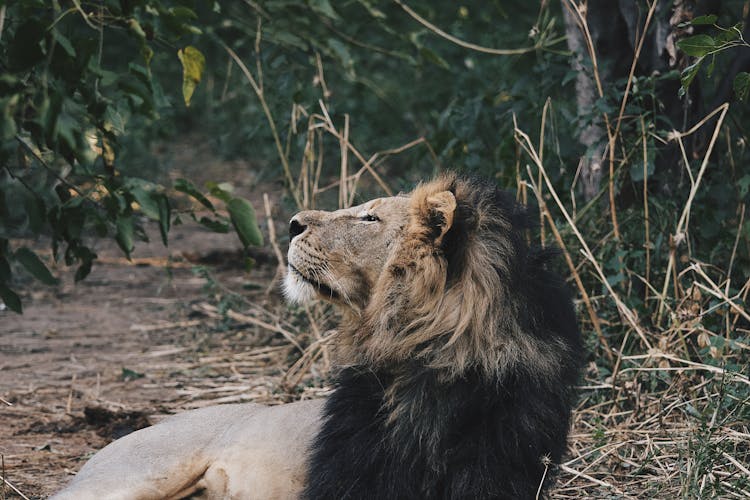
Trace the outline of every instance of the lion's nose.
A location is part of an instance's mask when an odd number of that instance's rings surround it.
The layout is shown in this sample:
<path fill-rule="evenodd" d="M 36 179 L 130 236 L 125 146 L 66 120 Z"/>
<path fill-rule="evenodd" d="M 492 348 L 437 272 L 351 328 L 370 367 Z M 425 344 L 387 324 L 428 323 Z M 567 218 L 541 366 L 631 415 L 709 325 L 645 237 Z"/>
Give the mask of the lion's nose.
<path fill-rule="evenodd" d="M 308 226 L 302 224 L 297 220 L 293 218 L 290 223 L 289 232 L 290 241 L 295 237 L 303 233 Z"/>

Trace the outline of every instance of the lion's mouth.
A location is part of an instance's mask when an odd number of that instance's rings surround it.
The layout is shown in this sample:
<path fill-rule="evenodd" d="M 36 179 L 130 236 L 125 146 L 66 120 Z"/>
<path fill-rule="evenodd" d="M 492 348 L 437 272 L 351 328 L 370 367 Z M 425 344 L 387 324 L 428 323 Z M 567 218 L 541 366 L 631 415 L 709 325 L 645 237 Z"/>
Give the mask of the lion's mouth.
<path fill-rule="evenodd" d="M 293 265 L 289 264 L 289 267 L 291 271 L 302 279 L 302 280 L 316 288 L 320 295 L 331 299 L 336 300 L 341 299 L 338 293 L 328 286 L 318 281 L 312 279 L 306 276 L 301 272 Z"/>

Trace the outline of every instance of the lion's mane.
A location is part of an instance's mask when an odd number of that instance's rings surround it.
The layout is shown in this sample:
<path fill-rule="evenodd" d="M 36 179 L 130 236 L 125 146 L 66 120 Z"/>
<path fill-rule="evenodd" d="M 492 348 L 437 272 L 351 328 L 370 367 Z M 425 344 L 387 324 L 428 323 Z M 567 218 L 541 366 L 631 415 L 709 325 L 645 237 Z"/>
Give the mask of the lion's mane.
<path fill-rule="evenodd" d="M 544 266 L 551 252 L 529 249 L 524 236 L 530 219 L 511 196 L 484 182 L 449 174 L 417 187 L 411 194 L 409 219 L 400 241 L 396 241 L 364 312 L 345 321 L 339 333 L 337 357 L 343 368 L 337 373 L 334 390 L 326 403 L 322 428 L 314 443 L 308 463 L 308 481 L 305 499 L 532 498 L 548 482 L 566 447 L 573 393 L 579 370 L 582 347 L 572 304 L 564 282 Z"/>

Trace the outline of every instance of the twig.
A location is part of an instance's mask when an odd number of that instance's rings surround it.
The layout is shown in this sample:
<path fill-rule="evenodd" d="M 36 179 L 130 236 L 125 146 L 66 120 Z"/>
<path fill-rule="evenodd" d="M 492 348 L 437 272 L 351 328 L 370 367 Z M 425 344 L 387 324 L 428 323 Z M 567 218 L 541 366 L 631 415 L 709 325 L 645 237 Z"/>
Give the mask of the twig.
<path fill-rule="evenodd" d="M 646 35 L 658 2 L 658 0 L 654 0 L 651 4 L 646 18 L 641 36 L 638 41 L 632 62 L 616 123 L 614 133 L 608 127 L 609 145 L 609 191 L 611 211 L 613 225 L 616 240 L 620 241 L 619 228 L 616 213 L 614 194 L 614 164 L 615 160 L 614 156 L 615 144 L 620 131 L 622 120 L 625 110 L 633 80 L 636 67 Z"/>
<path fill-rule="evenodd" d="M 560 468 L 565 472 L 573 475 L 587 480 L 595 484 L 614 490 L 620 494 L 622 493 L 616 488 L 612 485 L 604 481 L 595 478 L 584 473 L 578 471 L 564 464 L 560 464 Z"/>
<path fill-rule="evenodd" d="M 648 190 L 648 152 L 646 136 L 645 124 L 642 114 L 640 120 L 642 140 L 643 156 L 643 184 L 642 189 L 644 213 L 645 257 L 645 282 L 650 283 L 650 258 L 651 254 L 650 249 L 651 245 L 650 240 Z M 644 293 L 644 303 L 649 300 L 649 287 L 646 287 Z"/>
<path fill-rule="evenodd" d="M 185 321 L 182 321 L 151 325 L 133 324 L 129 327 L 131 331 L 147 332 L 154 331 L 159 331 L 177 328 L 185 328 L 200 325 L 202 321 L 198 320 L 189 320 Z"/>
<path fill-rule="evenodd" d="M 283 254 L 280 249 L 277 240 L 274 221 L 273 221 L 270 203 L 267 193 L 263 193 L 264 207 L 269 234 L 269 239 L 272 247 L 277 259 L 277 266 L 276 275 L 269 285 L 266 293 L 269 293 L 272 288 L 276 285 L 276 279 L 283 277 L 286 273 L 286 267 L 284 263 L 284 259 Z"/>
<path fill-rule="evenodd" d="M 750 478 L 750 469 L 743 465 L 735 458 L 724 451 L 722 451 L 722 456 L 723 456 L 739 469 L 746 475 Z"/>
<path fill-rule="evenodd" d="M 550 179 L 534 148 L 528 135 L 518 128 L 515 114 L 513 115 L 514 131 L 516 140 L 531 158 L 542 173 L 548 191 L 552 196 L 556 203 L 582 247 L 581 252 L 593 266 L 597 273 L 600 280 L 607 290 L 614 301 L 621 315 L 625 320 L 636 332 L 645 346 L 649 349 L 652 347 L 644 331 L 638 323 L 634 314 L 622 301 L 612 287 L 606 277 L 600 265 L 597 261 L 587 243 L 581 234 L 558 195 L 552 184 Z"/>
<path fill-rule="evenodd" d="M 8 480 L 3 476 L 0 476 L 0 478 L 4 484 L 8 486 L 10 488 L 18 495 L 24 500 L 31 500 L 25 495 L 16 487 Z"/>
<path fill-rule="evenodd" d="M 750 385 L 750 379 L 746 376 L 740 373 L 723 369 L 719 367 L 691 361 L 687 360 L 665 353 L 652 351 L 647 354 L 641 355 L 623 356 L 623 360 L 627 361 L 653 359 L 663 359 L 683 364 L 695 369 L 698 369 L 726 376 L 735 378 L 746 385 Z M 626 371 L 650 371 L 669 370 L 666 368 L 658 367 L 650 368 L 639 367 L 637 368 L 630 368 Z M 682 367 L 674 367 L 671 369 L 687 369 Z"/>
<path fill-rule="evenodd" d="M 219 42 L 235 62 L 240 68 L 252 87 L 260 103 L 272 133 L 276 147 L 289 188 L 289 190 L 293 197 L 297 206 L 302 209 L 302 204 L 298 193 L 294 188 L 295 184 L 291 174 L 291 169 L 279 136 L 273 117 L 265 99 L 262 87 L 256 80 L 250 72 L 248 68 L 232 49 L 223 42 Z"/>
<path fill-rule="evenodd" d="M 340 155 L 341 159 L 340 170 L 340 176 L 341 182 L 339 188 L 339 208 L 346 208 L 348 205 L 348 185 L 347 176 L 348 166 L 349 122 L 349 114 L 344 114 L 344 124 L 343 135 L 340 135 Z"/>
<path fill-rule="evenodd" d="M 6 6 L 4 3 L 0 9 L 0 39 L 1 39 L 4 27 L 5 16 L 6 12 Z"/>
<path fill-rule="evenodd" d="M 611 364 L 614 362 L 614 358 L 613 353 L 609 344 L 601 329 L 599 318 L 594 309 L 587 291 L 582 281 L 574 263 L 558 229 L 554 220 L 551 215 L 538 186 L 532 184 L 531 188 L 537 199 L 542 216 L 546 217 L 551 230 L 559 247 L 562 249 L 564 257 L 569 268 L 586 307 L 589 317 L 596 332 L 598 338 Z M 529 170 L 529 176 L 532 180 L 533 178 Z"/>
<path fill-rule="evenodd" d="M 514 49 L 500 49 L 484 47 L 468 42 L 462 40 L 453 36 L 442 30 L 422 17 L 400 0 L 394 0 L 403 10 L 418 22 L 439 36 L 455 44 L 468 49 L 484 53 L 496 55 L 517 55 L 532 52 L 542 47 L 537 44 L 536 46 Z M 551 40 L 550 46 L 560 41 L 564 40 L 564 38 Z"/>
<path fill-rule="evenodd" d="M 738 305 L 720 289 L 720 288 L 702 269 L 698 264 L 694 263 L 688 268 L 693 271 L 694 271 L 708 283 L 710 287 L 699 282 L 695 282 L 696 285 L 702 289 L 715 297 L 723 300 L 740 315 L 750 322 L 750 314 Z"/>
<path fill-rule="evenodd" d="M 225 312 L 227 316 L 235 321 L 253 324 L 274 332 L 280 333 L 285 338 L 295 347 L 300 351 L 304 353 L 304 350 L 295 338 L 293 334 L 278 326 L 267 323 L 259 319 L 236 312 L 230 309 Z"/>
<path fill-rule="evenodd" d="M 694 180 L 691 177 L 691 187 L 689 195 L 675 229 L 674 236 L 679 238 L 683 237 L 687 230 L 692 204 L 706 169 L 722 124 L 729 107 L 729 103 L 724 103 L 710 113 L 694 126 L 685 132 L 673 132 L 669 140 L 677 140 L 681 147 L 683 147 L 682 138 L 686 137 L 692 134 L 715 115 L 720 113 L 717 123 L 700 167 L 698 174 Z M 669 284 L 669 280 L 672 275 L 672 269 L 676 267 L 675 248 L 672 248 L 668 262 L 657 315 L 656 324 L 660 324 L 664 307 L 664 302 L 666 298 Z M 686 163 L 686 167 L 689 171 L 689 164 L 686 157 L 682 158 Z"/>
<path fill-rule="evenodd" d="M 732 272 L 740 238 L 743 232 L 744 221 L 745 217 L 745 204 L 741 202 L 740 207 L 741 212 L 736 235 L 728 268 L 726 273 L 727 277 L 724 293 L 727 297 L 729 294 Z M 726 320 L 726 338 L 729 339 L 731 329 L 729 315 L 726 315 L 725 322 Z"/>
<path fill-rule="evenodd" d="M 365 160 L 364 156 L 356 149 L 350 141 L 347 141 L 348 148 L 363 165 L 363 168 L 366 168 L 376 181 L 386 193 L 389 196 L 393 196 L 393 192 L 374 169 L 371 164 L 371 160 Z M 319 103 L 324 115 L 313 115 L 313 117 L 318 116 L 321 118 L 320 122 L 311 125 L 313 129 L 321 128 L 333 135 L 340 141 L 343 139 L 341 135 L 334 126 L 322 99 Z"/>

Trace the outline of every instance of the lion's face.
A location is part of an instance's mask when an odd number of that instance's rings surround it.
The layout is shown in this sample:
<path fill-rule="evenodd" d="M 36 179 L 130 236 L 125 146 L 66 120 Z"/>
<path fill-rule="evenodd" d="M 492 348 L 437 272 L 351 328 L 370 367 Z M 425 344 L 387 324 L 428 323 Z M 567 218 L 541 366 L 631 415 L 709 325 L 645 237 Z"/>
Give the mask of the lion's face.
<path fill-rule="evenodd" d="M 368 303 L 374 286 L 382 272 L 389 255 L 401 238 L 409 218 L 409 207 L 410 199 L 407 195 L 376 199 L 355 207 L 330 212 L 322 211 L 303 211 L 294 216 L 290 223 L 290 246 L 288 254 L 288 272 L 284 285 L 286 295 L 291 301 L 306 302 L 318 297 L 358 310 L 363 309 Z"/>

